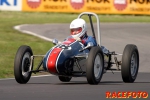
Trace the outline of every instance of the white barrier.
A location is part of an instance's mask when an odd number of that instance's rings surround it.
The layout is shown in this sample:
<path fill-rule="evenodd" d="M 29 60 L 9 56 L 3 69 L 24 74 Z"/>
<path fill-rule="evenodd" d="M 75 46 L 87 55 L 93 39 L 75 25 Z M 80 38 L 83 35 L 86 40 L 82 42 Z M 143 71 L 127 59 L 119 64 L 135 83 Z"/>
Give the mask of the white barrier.
<path fill-rule="evenodd" d="M 22 0 L 0 0 L 0 10 L 13 11 L 21 11 L 22 9 Z"/>

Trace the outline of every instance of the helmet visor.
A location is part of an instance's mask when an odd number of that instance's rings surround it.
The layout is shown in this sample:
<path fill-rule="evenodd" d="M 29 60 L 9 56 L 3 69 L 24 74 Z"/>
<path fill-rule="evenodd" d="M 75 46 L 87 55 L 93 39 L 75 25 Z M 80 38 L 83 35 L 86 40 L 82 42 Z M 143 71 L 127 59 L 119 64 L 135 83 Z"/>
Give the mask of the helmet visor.
<path fill-rule="evenodd" d="M 80 26 L 79 28 L 75 28 L 71 29 L 71 35 L 75 35 L 80 33 L 82 30 L 82 28 Z"/>

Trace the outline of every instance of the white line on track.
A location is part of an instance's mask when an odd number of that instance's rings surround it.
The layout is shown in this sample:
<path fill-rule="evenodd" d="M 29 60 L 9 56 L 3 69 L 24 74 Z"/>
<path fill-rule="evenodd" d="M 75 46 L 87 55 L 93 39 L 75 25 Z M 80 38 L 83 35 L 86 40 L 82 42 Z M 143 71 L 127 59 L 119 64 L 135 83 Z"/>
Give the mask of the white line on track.
<path fill-rule="evenodd" d="M 29 25 L 30 24 L 22 24 L 24 25 L 20 25 L 14 26 L 14 29 L 20 31 L 20 32 L 32 35 L 38 37 L 47 41 L 51 41 L 51 43 L 53 39 L 48 38 L 44 36 L 36 34 L 36 33 L 25 30 L 21 30 L 21 27 Z M 61 43 L 61 41 L 58 41 L 58 43 Z"/>
<path fill-rule="evenodd" d="M 48 75 L 41 75 L 35 76 L 31 76 L 31 78 L 42 77 L 53 76 L 55 75 L 50 74 Z M 3 80 L 11 80 L 16 78 L 7 78 L 5 79 L 0 79 L 0 81 Z"/>
<path fill-rule="evenodd" d="M 41 35 L 39 35 L 35 33 L 25 30 L 21 30 L 21 27 L 26 26 L 29 24 L 24 24 L 22 25 L 14 26 L 14 30 L 15 29 L 23 33 L 29 34 L 40 38 L 48 41 L 52 41 L 52 39 L 45 37 Z"/>

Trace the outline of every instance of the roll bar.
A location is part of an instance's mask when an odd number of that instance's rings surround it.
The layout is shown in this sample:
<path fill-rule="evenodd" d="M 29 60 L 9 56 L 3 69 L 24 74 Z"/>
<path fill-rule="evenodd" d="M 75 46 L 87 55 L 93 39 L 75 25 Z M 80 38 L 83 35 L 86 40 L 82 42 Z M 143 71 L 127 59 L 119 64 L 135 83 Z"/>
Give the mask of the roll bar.
<path fill-rule="evenodd" d="M 100 26 L 100 20 L 97 14 L 90 12 L 84 12 L 80 14 L 79 14 L 78 18 L 80 18 L 84 15 L 88 15 L 89 17 L 90 22 L 93 35 L 95 38 L 95 34 L 93 24 L 91 17 L 91 16 L 95 16 L 97 20 L 97 30 L 98 38 L 97 42 L 99 45 L 100 47 L 101 45 L 101 39 Z"/>

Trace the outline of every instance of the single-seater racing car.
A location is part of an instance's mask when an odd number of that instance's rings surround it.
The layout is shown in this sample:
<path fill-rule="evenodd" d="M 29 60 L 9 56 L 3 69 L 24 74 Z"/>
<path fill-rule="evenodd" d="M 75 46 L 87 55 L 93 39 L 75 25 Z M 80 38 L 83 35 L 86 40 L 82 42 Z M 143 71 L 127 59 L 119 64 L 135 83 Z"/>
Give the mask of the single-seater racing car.
<path fill-rule="evenodd" d="M 51 74 L 58 76 L 59 80 L 63 82 L 68 82 L 70 81 L 72 77 L 86 77 L 89 84 L 97 84 L 100 82 L 103 75 L 107 70 L 116 70 L 121 71 L 122 78 L 124 82 L 126 82 L 133 83 L 135 80 L 137 76 L 139 67 L 139 53 L 136 45 L 132 44 L 127 44 L 122 54 L 115 53 L 114 51 L 112 52 L 101 45 L 101 41 L 100 26 L 99 18 L 96 13 L 88 12 L 84 12 L 80 14 L 79 14 L 78 18 L 80 18 L 84 15 L 88 15 L 90 22 L 91 28 L 93 35 L 96 39 L 98 45 L 93 47 L 93 43 L 89 42 L 86 47 L 79 41 L 78 41 L 73 38 L 68 38 L 64 41 L 60 43 L 55 38 L 52 42 L 56 45 L 50 49 L 45 55 L 34 55 L 30 46 L 24 45 L 20 46 L 16 54 L 14 62 L 14 75 L 17 82 L 21 84 L 24 84 L 28 82 L 30 78 L 32 73 L 43 72 L 43 71 L 48 72 Z M 92 20 L 92 16 L 95 16 L 97 20 L 97 37 L 96 37 L 94 29 Z M 41 57 L 41 60 L 38 65 L 36 69 L 33 70 L 34 60 L 37 57 Z M 122 59 L 119 61 L 116 56 L 118 55 L 122 55 Z M 112 65 L 116 64 L 116 69 L 112 69 Z M 112 62 L 113 57 L 114 58 L 114 62 Z"/>

